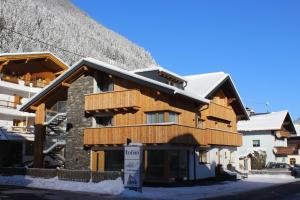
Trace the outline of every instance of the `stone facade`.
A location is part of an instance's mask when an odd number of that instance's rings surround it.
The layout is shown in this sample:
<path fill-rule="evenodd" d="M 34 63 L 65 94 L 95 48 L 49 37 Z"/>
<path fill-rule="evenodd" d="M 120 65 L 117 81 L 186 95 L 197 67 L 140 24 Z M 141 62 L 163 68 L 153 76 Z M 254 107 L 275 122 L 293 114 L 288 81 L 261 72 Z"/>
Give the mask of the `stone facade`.
<path fill-rule="evenodd" d="M 85 115 L 84 104 L 84 94 L 93 93 L 93 76 L 90 74 L 85 74 L 72 83 L 68 90 L 67 111 L 67 116 L 68 130 L 66 140 L 65 164 L 65 168 L 68 169 L 85 170 L 90 169 L 90 151 L 83 148 L 83 131 L 85 127 L 92 127 L 92 117 L 88 117 Z"/>

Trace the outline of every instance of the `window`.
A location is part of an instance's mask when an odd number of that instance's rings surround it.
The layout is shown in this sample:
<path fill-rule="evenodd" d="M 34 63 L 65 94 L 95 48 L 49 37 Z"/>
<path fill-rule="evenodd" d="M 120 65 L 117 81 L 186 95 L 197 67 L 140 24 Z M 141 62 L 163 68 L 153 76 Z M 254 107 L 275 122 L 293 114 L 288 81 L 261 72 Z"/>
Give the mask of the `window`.
<path fill-rule="evenodd" d="M 169 112 L 169 122 L 179 123 L 178 122 L 178 113 L 173 112 Z"/>
<path fill-rule="evenodd" d="M 199 128 L 204 128 L 204 120 L 202 120 L 199 114 L 196 114 L 196 127 Z"/>
<path fill-rule="evenodd" d="M 146 113 L 146 120 L 147 124 L 159 123 L 170 122 L 178 123 L 178 113 L 173 112 L 169 111 L 171 112 L 167 111 L 169 112 L 151 112 Z M 168 113 L 169 117 L 165 117 L 165 115 Z"/>
<path fill-rule="evenodd" d="M 96 92 L 106 92 L 113 91 L 114 89 L 113 81 L 112 80 L 109 76 L 108 74 L 103 73 L 99 73 L 94 77 L 96 77 L 96 81 L 97 85 L 95 93 Z"/>
<path fill-rule="evenodd" d="M 157 123 L 163 123 L 164 121 L 164 113 L 162 112 L 158 112 L 158 119 Z"/>
<path fill-rule="evenodd" d="M 206 151 L 200 150 L 199 153 L 199 160 L 200 164 L 207 164 L 208 162 L 208 155 L 207 157 L 208 152 Z"/>
<path fill-rule="evenodd" d="M 162 112 L 148 112 L 150 113 L 146 113 L 147 120 L 147 124 L 159 123 L 163 123 L 164 121 L 164 113 Z"/>
<path fill-rule="evenodd" d="M 294 158 L 290 158 L 290 165 L 295 165 L 296 163 L 296 159 Z"/>
<path fill-rule="evenodd" d="M 260 140 L 253 140 L 253 147 L 260 147 Z"/>
<path fill-rule="evenodd" d="M 95 127 L 102 127 L 109 126 L 113 126 L 113 116 L 102 116 L 100 117 L 95 117 Z"/>

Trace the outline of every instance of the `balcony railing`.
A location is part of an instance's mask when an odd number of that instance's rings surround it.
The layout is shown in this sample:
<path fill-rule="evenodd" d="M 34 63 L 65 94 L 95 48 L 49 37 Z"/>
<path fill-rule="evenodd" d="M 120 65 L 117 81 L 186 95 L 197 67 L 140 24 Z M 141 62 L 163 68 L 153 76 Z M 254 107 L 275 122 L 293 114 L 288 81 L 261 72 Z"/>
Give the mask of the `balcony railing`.
<path fill-rule="evenodd" d="M 276 136 L 279 138 L 285 138 L 290 137 L 290 132 L 285 130 L 278 130 L 280 131 L 276 131 Z"/>
<path fill-rule="evenodd" d="M 85 95 L 85 110 L 88 111 L 98 111 L 109 110 L 130 109 L 128 108 L 138 109 L 140 106 L 140 98 L 141 94 L 140 91 L 136 90 L 125 90 L 123 91 L 115 91 L 102 93 L 90 94 Z"/>
<path fill-rule="evenodd" d="M 17 107 L 17 102 L 16 102 L 5 100 L 0 99 L 0 109 L 2 107 L 3 108 L 16 109 Z"/>
<path fill-rule="evenodd" d="M 34 133 L 34 127 L 32 126 L 12 126 L 10 130 L 8 130 L 12 132 L 23 133 Z"/>
<path fill-rule="evenodd" d="M 26 80 L 23 78 L 16 76 L 3 74 L 1 75 L 0 73 L 1 80 L 4 81 L 12 83 L 17 84 L 28 86 L 32 85 L 31 86 L 33 87 L 42 88 L 48 85 L 52 81 L 41 78 L 37 78 L 28 80 Z"/>
<path fill-rule="evenodd" d="M 233 122 L 231 121 L 236 121 L 236 117 L 234 112 L 233 109 L 220 105 L 219 105 L 215 103 L 210 103 L 208 109 L 204 110 L 205 115 L 209 117 L 212 117 L 228 121 Z"/>
<path fill-rule="evenodd" d="M 203 129 L 192 127 L 175 124 L 151 124 L 147 125 L 116 126 L 99 128 L 86 128 L 84 131 L 84 145 L 112 145 L 125 144 L 128 138 L 133 142 L 147 144 L 178 144 L 201 145 L 218 145 L 237 146 L 241 146 L 242 142 L 242 137 L 240 134 L 236 133 L 218 130 L 208 129 Z"/>

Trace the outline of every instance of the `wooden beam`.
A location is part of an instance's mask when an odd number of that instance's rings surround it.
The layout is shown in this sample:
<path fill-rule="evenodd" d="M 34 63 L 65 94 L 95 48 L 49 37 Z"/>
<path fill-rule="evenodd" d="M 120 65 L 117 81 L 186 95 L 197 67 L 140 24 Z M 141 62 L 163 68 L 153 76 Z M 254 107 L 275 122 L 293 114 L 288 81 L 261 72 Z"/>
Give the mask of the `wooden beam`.
<path fill-rule="evenodd" d="M 36 111 L 37 111 L 37 107 L 35 106 L 30 106 L 30 109 Z"/>
<path fill-rule="evenodd" d="M 35 132 L 34 149 L 33 164 L 35 168 L 43 168 L 44 166 L 44 161 L 43 148 L 45 139 L 46 127 L 44 126 L 45 118 L 45 104 L 43 103 L 38 106 L 36 111 L 35 126 Z"/>
<path fill-rule="evenodd" d="M 69 88 L 71 85 L 71 84 L 64 82 L 63 82 L 60 84 L 64 87 L 65 87 Z"/>
<path fill-rule="evenodd" d="M 9 60 L 6 60 L 5 62 L 0 65 L 0 73 L 2 71 L 3 67 L 4 66 L 8 64 L 9 62 Z"/>
<path fill-rule="evenodd" d="M 56 75 L 61 75 L 62 73 L 66 71 L 67 70 L 62 70 L 53 74 L 55 75 L 58 76 Z"/>

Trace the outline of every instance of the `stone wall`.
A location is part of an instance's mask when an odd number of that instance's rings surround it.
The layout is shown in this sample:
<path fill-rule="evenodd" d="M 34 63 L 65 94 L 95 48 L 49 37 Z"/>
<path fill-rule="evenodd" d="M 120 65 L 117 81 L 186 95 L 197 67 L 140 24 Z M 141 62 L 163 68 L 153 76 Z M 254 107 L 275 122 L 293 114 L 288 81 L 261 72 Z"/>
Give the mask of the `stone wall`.
<path fill-rule="evenodd" d="M 84 150 L 83 145 L 83 131 L 85 127 L 92 127 L 92 117 L 86 117 L 84 109 L 84 94 L 93 93 L 93 78 L 92 74 L 85 74 L 72 83 L 68 90 L 67 111 L 67 119 L 68 127 L 66 141 L 66 145 L 65 160 L 66 158 L 65 167 L 67 169 L 82 170 L 86 170 L 90 168 L 90 150 Z"/>

